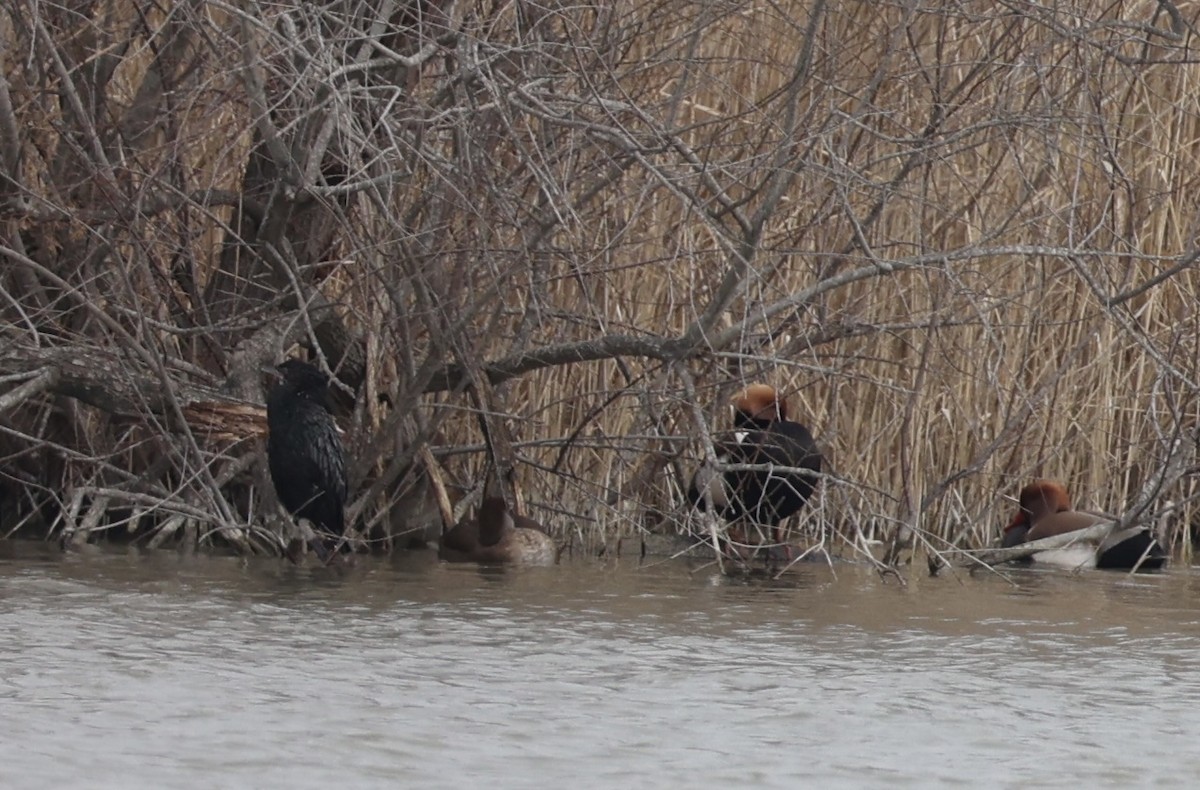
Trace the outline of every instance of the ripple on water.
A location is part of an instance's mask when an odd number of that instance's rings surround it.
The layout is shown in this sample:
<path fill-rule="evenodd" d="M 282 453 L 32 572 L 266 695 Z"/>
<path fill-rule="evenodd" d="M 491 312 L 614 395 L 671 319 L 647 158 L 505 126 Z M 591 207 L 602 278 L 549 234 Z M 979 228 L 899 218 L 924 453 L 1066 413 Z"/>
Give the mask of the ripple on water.
<path fill-rule="evenodd" d="M 0 562 L 0 661 L 0 725 L 5 733 L 0 782 L 7 788 L 81 785 L 124 788 L 134 775 L 142 785 L 168 788 L 381 786 L 612 787 L 978 786 L 1125 786 L 1132 783 L 1182 784 L 1198 767 L 1190 749 L 1198 725 L 1196 677 L 1200 638 L 1189 570 L 1130 581 L 1123 576 L 1019 574 L 1016 589 L 996 578 L 927 579 L 906 589 L 854 568 L 804 568 L 797 583 L 781 586 L 693 575 L 680 563 L 649 569 L 579 565 L 507 574 L 441 566 L 431 560 L 365 564 L 348 572 L 304 571 L 238 560 L 100 557 L 58 562 Z"/>

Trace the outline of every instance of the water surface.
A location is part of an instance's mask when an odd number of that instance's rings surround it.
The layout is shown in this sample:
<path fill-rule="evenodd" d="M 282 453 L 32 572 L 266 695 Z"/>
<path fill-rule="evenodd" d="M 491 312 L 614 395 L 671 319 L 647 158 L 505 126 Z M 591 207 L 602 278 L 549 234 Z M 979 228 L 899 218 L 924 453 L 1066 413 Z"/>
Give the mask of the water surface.
<path fill-rule="evenodd" d="M 859 567 L 810 565 L 780 582 L 728 578 L 678 562 L 642 567 L 630 562 L 500 571 L 440 564 L 427 553 L 363 563 L 350 570 L 297 569 L 276 561 L 155 553 L 65 555 L 8 544 L 0 554 L 0 786 L 7 788 L 421 787 L 570 788 L 714 787 L 1193 786 L 1200 764 L 1194 745 L 1200 726 L 1200 578 L 1187 568 L 1133 578 L 1119 574 L 1020 571 L 1000 576 L 913 578 L 906 588 Z"/>

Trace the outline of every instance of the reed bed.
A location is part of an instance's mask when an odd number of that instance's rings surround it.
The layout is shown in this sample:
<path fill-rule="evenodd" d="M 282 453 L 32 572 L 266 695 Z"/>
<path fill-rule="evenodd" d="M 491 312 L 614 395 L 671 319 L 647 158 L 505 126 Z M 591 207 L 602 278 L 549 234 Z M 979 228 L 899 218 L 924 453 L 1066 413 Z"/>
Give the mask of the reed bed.
<path fill-rule="evenodd" d="M 339 374 L 357 520 L 388 534 L 419 528 L 430 511 L 416 506 L 431 474 L 466 508 L 490 465 L 509 469 L 524 508 L 588 551 L 624 536 L 683 528 L 682 490 L 710 432 L 728 426 L 728 399 L 748 381 L 775 383 L 822 443 L 831 468 L 802 533 L 832 548 L 876 539 L 929 551 L 994 544 L 1021 484 L 1036 476 L 1063 479 L 1086 508 L 1143 510 L 1180 554 L 1191 553 L 1197 404 L 1196 230 L 1200 145 L 1200 87 L 1194 5 L 1153 2 L 997 3 L 879 2 L 514 4 L 411 3 L 385 17 L 385 3 L 237 9 L 200 0 L 171 10 L 101 1 L 78 13 L 21 0 L 0 13 L 3 238 L 0 423 L 0 529 L 49 537 L 129 530 L 154 544 L 223 542 L 245 552 L 277 551 L 280 525 L 261 463 L 260 365 L 304 345 Z"/>

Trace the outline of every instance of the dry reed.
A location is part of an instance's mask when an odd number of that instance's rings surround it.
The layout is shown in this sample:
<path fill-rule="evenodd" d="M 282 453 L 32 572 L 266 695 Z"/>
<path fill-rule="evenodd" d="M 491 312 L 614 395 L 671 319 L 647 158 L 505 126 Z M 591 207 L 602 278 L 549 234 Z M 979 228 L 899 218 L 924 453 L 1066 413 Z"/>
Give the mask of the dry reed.
<path fill-rule="evenodd" d="M 832 470 L 806 529 L 837 542 L 915 536 L 930 549 L 993 543 L 1019 486 L 1035 475 L 1064 479 L 1084 506 L 1117 511 L 1148 503 L 1176 548 L 1190 549 L 1197 386 L 1196 233 L 1200 128 L 1194 8 L 1150 1 L 1058 4 L 624 2 L 590 5 L 416 3 L 384 23 L 370 2 L 236 12 L 204 1 L 134 19 L 115 1 L 76 17 L 22 0 L 2 13 L 4 97 L 0 120 L 19 132 L 4 147 L 4 341 L 24 349 L 123 350 L 109 378 L 159 382 L 165 403 L 135 393 L 121 401 L 56 381 L 1 408 L 5 531 L 46 514 L 49 530 L 75 529 L 95 489 L 145 515 L 144 493 L 182 503 L 161 512 L 211 520 L 190 535 L 259 534 L 262 476 L 222 477 L 243 455 L 192 436 L 183 406 L 262 394 L 238 372 L 241 358 L 278 355 L 298 340 L 319 349 L 359 394 L 346 418 L 360 497 L 354 512 L 373 523 L 392 521 L 419 445 L 430 442 L 446 477 L 468 491 L 488 464 L 473 388 L 492 378 L 483 410 L 511 440 L 517 487 L 531 514 L 590 546 L 646 528 L 678 528 L 682 485 L 700 452 L 688 381 L 714 429 L 727 424 L 727 398 L 748 380 L 776 383 L 823 443 Z M 57 368 L 36 353 L 0 355 L 0 374 L 15 377 Z"/>

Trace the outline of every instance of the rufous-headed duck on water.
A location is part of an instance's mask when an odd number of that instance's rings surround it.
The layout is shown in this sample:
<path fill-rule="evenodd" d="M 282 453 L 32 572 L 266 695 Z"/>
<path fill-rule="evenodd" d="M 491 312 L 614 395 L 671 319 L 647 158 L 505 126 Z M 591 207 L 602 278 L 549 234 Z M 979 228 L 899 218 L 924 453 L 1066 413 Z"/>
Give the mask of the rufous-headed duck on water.
<path fill-rule="evenodd" d="M 732 439 L 718 444 L 719 461 L 730 464 L 761 465 L 807 470 L 815 474 L 769 470 L 751 471 L 727 471 L 719 475 L 710 466 L 703 466 L 693 475 L 688 492 L 688 501 L 702 510 L 706 508 L 706 499 L 710 499 L 718 515 L 728 522 L 740 521 L 749 529 L 755 526 L 769 528 L 776 543 L 783 543 L 780 522 L 801 510 L 810 498 L 817 483 L 822 464 L 822 456 L 808 428 L 802 424 L 789 419 L 787 404 L 772 386 L 756 383 L 741 392 L 734 401 L 734 431 Z"/>
<path fill-rule="evenodd" d="M 1023 487 L 1019 496 L 1019 508 L 1012 521 L 1005 529 L 1002 546 L 1006 548 L 1040 539 L 1084 529 L 1113 519 L 1099 515 L 1073 510 L 1067 490 L 1058 481 L 1038 480 Z M 1112 569 L 1159 569 L 1166 561 L 1167 555 L 1148 529 L 1140 525 L 1113 532 L 1101 542 L 1036 554 L 1032 559 L 1077 567 L 1092 567 Z"/>

